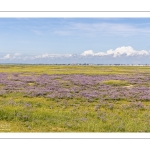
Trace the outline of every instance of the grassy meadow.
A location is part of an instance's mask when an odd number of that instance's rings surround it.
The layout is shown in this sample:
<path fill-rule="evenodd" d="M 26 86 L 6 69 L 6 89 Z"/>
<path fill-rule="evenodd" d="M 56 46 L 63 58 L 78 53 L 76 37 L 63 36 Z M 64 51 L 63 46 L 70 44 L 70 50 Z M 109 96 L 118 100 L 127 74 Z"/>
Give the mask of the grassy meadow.
<path fill-rule="evenodd" d="M 0 132 L 150 132 L 150 66 L 78 66 L 74 65 L 70 66 L 60 65 L 0 65 Z"/>

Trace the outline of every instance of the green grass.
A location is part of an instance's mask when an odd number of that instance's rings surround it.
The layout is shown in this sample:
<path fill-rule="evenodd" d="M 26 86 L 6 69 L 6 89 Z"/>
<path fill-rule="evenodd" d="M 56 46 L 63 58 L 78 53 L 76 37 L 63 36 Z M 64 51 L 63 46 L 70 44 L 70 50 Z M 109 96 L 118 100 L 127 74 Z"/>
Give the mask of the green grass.
<path fill-rule="evenodd" d="M 148 66 L 111 66 L 76 66 L 56 65 L 0 65 L 0 72 L 9 73 L 22 73 L 23 75 L 36 74 L 86 74 L 90 75 L 97 74 L 102 74 L 106 75 L 113 74 L 123 74 L 127 75 L 129 74 L 144 73 L 148 75 L 150 74 L 150 67 Z"/>
<path fill-rule="evenodd" d="M 0 124 L 1 126 L 5 124 L 9 125 L 9 132 L 142 132 L 150 132 L 150 123 L 149 119 L 150 115 L 149 108 L 150 108 L 150 104 L 146 102 L 142 102 L 142 107 L 137 107 L 136 102 L 132 102 L 122 101 L 117 102 L 111 101 L 107 102 L 101 101 L 89 102 L 85 101 L 81 101 L 77 104 L 75 104 L 76 99 L 71 101 L 61 100 L 60 102 L 44 98 L 24 98 L 20 99 L 16 97 L 12 98 L 8 97 L 4 99 L 0 98 L 1 107 L 0 108 Z M 100 106 L 97 110 L 97 106 Z"/>
<path fill-rule="evenodd" d="M 150 132 L 150 101 L 144 101 L 140 102 L 127 100 L 121 100 L 117 101 L 113 100 L 106 101 L 102 100 L 97 100 L 90 102 L 82 98 L 74 99 L 55 99 L 39 97 L 26 97 L 21 93 L 9 93 L 4 96 L 0 96 L 0 132 Z M 134 67 L 98 66 L 62 66 L 24 65 L 0 65 L 0 72 L 11 73 L 22 73 L 22 75 L 37 74 L 86 74 L 90 75 L 95 74 L 107 74 L 105 75 L 114 74 L 135 74 L 140 72 L 145 74 L 150 75 L 150 67 Z M 129 85 L 127 81 L 117 80 L 109 80 L 104 82 L 105 84 L 117 86 L 125 86 Z M 33 83 L 29 83 L 29 87 L 35 84 Z"/>
<path fill-rule="evenodd" d="M 108 85 L 119 86 L 126 86 L 130 84 L 126 81 L 122 80 L 108 80 L 106 81 L 102 82 Z"/>

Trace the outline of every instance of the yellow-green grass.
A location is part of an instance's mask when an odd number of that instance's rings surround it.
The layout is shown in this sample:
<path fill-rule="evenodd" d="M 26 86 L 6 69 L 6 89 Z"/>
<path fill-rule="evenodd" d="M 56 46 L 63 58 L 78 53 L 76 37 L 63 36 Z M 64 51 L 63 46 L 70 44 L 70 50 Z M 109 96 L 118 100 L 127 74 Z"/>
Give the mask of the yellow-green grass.
<path fill-rule="evenodd" d="M 60 99 L 61 100 L 39 97 L 30 98 L 26 97 L 22 97 L 24 96 L 20 93 L 16 94 L 6 95 L 6 98 L 0 97 L 0 131 L 3 132 L 150 132 L 150 123 L 149 119 L 150 115 L 150 102 L 139 102 L 126 100 L 115 101 L 111 100 L 107 101 L 101 100 L 96 100 L 92 102 L 88 102 L 87 100 L 83 99 L 74 99 L 70 100 Z"/>
<path fill-rule="evenodd" d="M 21 73 L 24 75 L 28 75 L 32 73 L 33 74 L 86 74 L 90 75 L 95 74 L 102 74 L 106 75 L 113 74 L 123 74 L 127 75 L 130 74 L 134 74 L 141 73 L 150 74 L 150 67 L 148 66 L 111 66 L 87 66 L 67 65 L 0 65 L 0 72 L 7 73 Z"/>
<path fill-rule="evenodd" d="M 102 83 L 104 83 L 108 85 L 119 86 L 128 86 L 130 84 L 126 81 L 122 80 L 107 80 Z"/>

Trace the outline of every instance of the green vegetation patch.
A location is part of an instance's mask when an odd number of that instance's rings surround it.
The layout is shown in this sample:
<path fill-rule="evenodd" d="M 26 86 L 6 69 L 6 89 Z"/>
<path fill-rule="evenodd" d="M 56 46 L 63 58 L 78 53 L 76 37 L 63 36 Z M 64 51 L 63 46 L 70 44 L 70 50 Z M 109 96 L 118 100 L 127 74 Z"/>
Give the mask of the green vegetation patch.
<path fill-rule="evenodd" d="M 33 82 L 28 82 L 29 87 L 30 86 L 34 86 L 36 84 Z"/>
<path fill-rule="evenodd" d="M 108 81 L 104 81 L 103 83 L 108 85 L 119 86 L 128 86 L 129 84 L 130 83 L 124 80 L 106 80 Z"/>

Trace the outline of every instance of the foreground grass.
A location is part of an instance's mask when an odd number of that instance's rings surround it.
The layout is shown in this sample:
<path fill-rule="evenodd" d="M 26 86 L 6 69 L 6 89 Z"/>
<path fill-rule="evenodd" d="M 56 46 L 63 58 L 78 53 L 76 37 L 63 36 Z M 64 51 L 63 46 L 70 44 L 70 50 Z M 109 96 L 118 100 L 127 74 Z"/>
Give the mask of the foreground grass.
<path fill-rule="evenodd" d="M 126 101 L 122 100 L 118 101 L 110 101 L 96 100 L 92 102 L 87 102 L 89 101 L 81 99 L 75 100 L 77 99 L 67 100 L 63 99 L 59 100 L 54 99 L 50 99 L 39 97 L 32 98 L 22 97 L 18 97 L 15 94 L 4 98 L 0 97 L 0 126 L 1 132 L 150 132 L 150 120 L 149 122 L 150 115 L 150 102 L 130 101 Z"/>
<path fill-rule="evenodd" d="M 110 100 L 96 99 L 93 101 L 89 101 L 83 98 L 73 99 L 62 99 L 38 97 L 24 97 L 24 94 L 20 93 L 9 93 L 4 96 L 0 96 L 0 132 L 150 132 L 150 101 L 139 101 L 130 99 L 126 100 Z M 25 65 L 11 66 L 7 65 L 0 65 L 0 72 L 11 73 L 21 73 L 25 75 L 34 74 L 90 74 L 88 75 L 97 74 L 128 74 L 126 75 L 141 73 L 148 75 L 150 75 L 150 67 L 137 67 L 95 66 L 45 66 L 41 65 L 37 66 Z M 118 80 L 107 80 L 105 84 L 117 86 L 127 86 L 129 82 Z M 29 87 L 33 85 L 33 83 L 29 83 Z"/>

